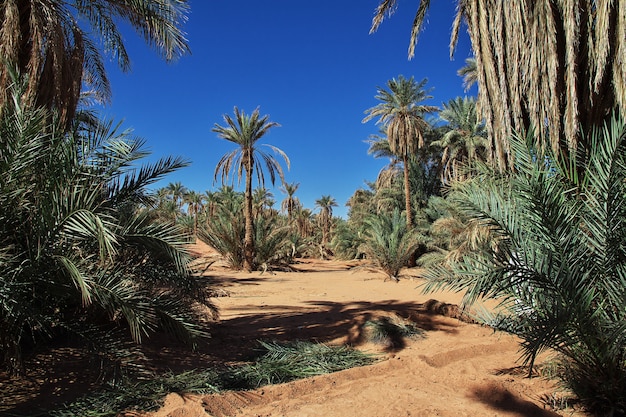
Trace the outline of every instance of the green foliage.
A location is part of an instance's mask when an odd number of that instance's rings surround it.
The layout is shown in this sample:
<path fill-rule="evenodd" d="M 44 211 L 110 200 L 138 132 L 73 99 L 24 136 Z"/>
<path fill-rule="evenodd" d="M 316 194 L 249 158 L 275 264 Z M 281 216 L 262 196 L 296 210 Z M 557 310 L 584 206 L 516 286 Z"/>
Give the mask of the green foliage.
<path fill-rule="evenodd" d="M 386 345 L 392 349 L 397 349 L 404 346 L 404 339 L 409 338 L 417 338 L 424 337 L 424 331 L 411 322 L 404 320 L 397 317 L 383 317 L 379 319 L 367 321 L 364 326 L 368 332 L 367 335 L 370 341 Z"/>
<path fill-rule="evenodd" d="M 404 216 L 397 209 L 390 215 L 382 214 L 369 217 L 365 222 L 368 226 L 366 232 L 365 241 L 360 249 L 373 264 L 377 268 L 386 274 L 388 278 L 398 281 L 400 270 L 406 266 L 409 260 L 412 255 L 420 245 L 425 243 L 425 237 L 418 232 L 417 229 L 409 229 L 404 220 Z"/>
<path fill-rule="evenodd" d="M 239 210 L 232 212 L 226 209 L 220 208 L 217 213 L 208 223 L 198 228 L 198 238 L 216 250 L 226 259 L 230 267 L 237 269 L 242 269 L 244 264 L 244 243 L 245 231 L 243 211 Z M 252 267 L 256 270 L 261 269 L 265 270 L 284 265 L 290 262 L 294 254 L 291 238 L 291 228 L 280 223 L 280 219 L 276 217 L 259 216 L 254 225 L 254 234 L 255 254 Z"/>
<path fill-rule="evenodd" d="M 243 268 L 244 254 L 244 241 L 245 229 L 242 211 L 230 212 L 222 210 L 206 224 L 198 228 L 198 238 L 214 249 L 221 255 L 222 255 L 230 267 L 238 270 Z"/>
<path fill-rule="evenodd" d="M 92 417 L 116 417 L 120 412 L 133 410 L 150 411 L 155 410 L 162 406 L 162 400 L 168 394 L 173 392 L 207 394 L 219 392 L 221 383 L 221 375 L 215 371 L 207 370 L 200 371 L 194 370 L 176 374 L 168 373 L 161 376 L 152 375 L 149 379 L 133 380 L 126 378 L 106 384 L 96 391 L 52 411 L 47 414 L 52 417 L 73 417 L 77 416 Z"/>
<path fill-rule="evenodd" d="M 259 217 L 255 224 L 255 267 L 265 270 L 288 265 L 293 260 L 295 245 L 292 245 L 291 234 L 291 228 L 287 225 L 281 225 L 279 219 L 275 217 Z"/>
<path fill-rule="evenodd" d="M 254 389 L 267 384 L 275 384 L 335 372 L 354 367 L 372 364 L 376 358 L 345 346 L 330 346 L 318 343 L 297 341 L 291 343 L 261 342 L 262 354 L 255 362 L 231 367 L 220 371 L 212 370 L 191 370 L 179 374 L 167 373 L 163 375 L 147 375 L 141 379 L 133 379 L 126 377 L 111 381 L 96 391 L 78 399 L 46 414 L 55 417 L 85 416 L 90 417 L 113 417 L 124 411 L 148 411 L 156 409 L 162 405 L 162 399 L 170 392 L 208 394 L 231 389 Z"/>
<path fill-rule="evenodd" d="M 179 158 L 167 158 L 139 167 L 134 165 L 148 153 L 143 150 L 143 142 L 110 123 L 77 120 L 70 131 L 65 131 L 53 114 L 43 109 L 24 108 L 20 100 L 24 86 L 17 80 L 12 87 L 13 101 L 5 107 L 0 120 L 0 280 L 0 345 L 2 365 L 16 372 L 21 368 L 22 346 L 37 343 L 67 332 L 80 337 L 84 329 L 104 328 L 103 323 L 110 322 L 127 328 L 136 343 L 159 329 L 171 330 L 189 342 L 204 334 L 196 325 L 196 317 L 191 306 L 197 302 L 211 306 L 188 272 L 187 265 L 190 258 L 185 249 L 188 238 L 176 226 L 153 222 L 140 207 L 151 202 L 144 188 L 187 163 Z M 107 349 L 94 343 L 99 350 Z"/>
<path fill-rule="evenodd" d="M 564 382 L 592 412 L 602 415 L 623 415 L 626 411 L 626 198 L 626 129 L 623 122 L 613 121 L 611 125 L 596 131 L 589 140 L 591 146 L 566 162 L 549 152 L 544 154 L 532 146 L 532 141 L 513 137 L 511 144 L 515 157 L 516 172 L 502 175 L 486 169 L 477 178 L 458 185 L 453 197 L 463 213 L 489 232 L 492 244 L 481 246 L 478 251 L 468 252 L 452 271 L 441 267 L 432 269 L 426 290 L 434 290 L 444 286 L 455 290 L 467 290 L 465 301 L 472 302 L 479 298 L 499 299 L 508 313 L 493 318 L 492 323 L 521 336 L 524 361 L 532 366 L 537 353 L 550 348 L 562 355 L 565 370 L 560 376 Z"/>
<path fill-rule="evenodd" d="M 287 344 L 281 344 L 274 342 L 260 342 L 265 352 L 256 362 L 233 370 L 231 383 L 242 388 L 257 388 L 264 385 L 283 383 L 298 379 L 320 375 L 360 366 L 371 364 L 375 360 L 370 356 L 345 346 L 329 346 L 324 344 L 300 341 Z"/>
<path fill-rule="evenodd" d="M 365 241 L 363 230 L 359 230 L 354 223 L 344 221 L 340 221 L 337 226 L 331 243 L 331 247 L 336 257 L 347 260 L 360 258 L 363 254 L 361 253 L 359 248 Z"/>

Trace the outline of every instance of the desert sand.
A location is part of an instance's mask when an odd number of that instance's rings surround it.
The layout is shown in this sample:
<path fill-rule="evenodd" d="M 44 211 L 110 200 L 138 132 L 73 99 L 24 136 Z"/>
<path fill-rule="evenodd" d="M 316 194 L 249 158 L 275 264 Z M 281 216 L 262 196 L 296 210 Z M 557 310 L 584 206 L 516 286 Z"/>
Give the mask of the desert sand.
<path fill-rule="evenodd" d="M 167 395 L 161 408 L 151 413 L 128 412 L 125 416 L 160 417 L 224 417 L 228 416 L 297 417 L 506 416 L 515 417 L 584 416 L 582 412 L 556 407 L 565 395 L 556 384 L 537 375 L 528 379 L 528 369 L 521 367 L 518 338 L 466 320 L 455 307 L 462 299 L 462 294 L 446 292 L 422 294 L 419 279 L 403 279 L 399 282 L 386 281 L 383 274 L 366 269 L 366 261 L 302 260 L 293 265 L 293 271 L 239 272 L 226 268 L 208 247 L 200 243 L 191 249 L 200 256 L 197 266 L 215 294 L 214 302 L 219 309 L 219 320 L 210 324 L 211 338 L 194 353 L 165 339 L 152 339 L 140 347 L 148 365 L 158 372 L 210 368 L 239 364 L 253 357 L 259 340 L 284 342 L 298 340 L 317 341 L 334 345 L 346 344 L 375 356 L 379 359 L 372 365 L 248 391 L 228 392 L 215 395 L 198 395 L 180 392 Z M 19 378 L 0 374 L 0 415 L 12 414 L 31 415 L 34 410 L 57 406 L 97 387 L 98 366 L 67 347 L 61 347 L 51 354 L 43 352 L 28 360 L 28 373 Z M 392 346 L 370 343 L 366 337 L 367 321 L 386 317 L 399 319 L 413 324 L 423 331 L 423 337 L 399 340 Z M 548 351 L 538 359 L 538 368 L 552 360 Z"/>
<path fill-rule="evenodd" d="M 233 363 L 249 355 L 257 340 L 314 340 L 330 344 L 346 344 L 379 356 L 379 361 L 372 365 L 277 385 L 267 386 L 251 391 L 204 395 L 173 393 L 167 396 L 163 408 L 148 415 L 152 417 L 298 416 L 341 417 L 349 416 L 371 417 L 425 416 L 583 416 L 570 408 L 556 411 L 551 407 L 564 395 L 555 384 L 539 376 L 528 378 L 528 370 L 520 366 L 519 340 L 510 335 L 448 316 L 459 316 L 455 308 L 441 308 L 441 303 L 458 304 L 462 294 L 443 292 L 424 295 L 419 288 L 420 280 L 404 279 L 399 282 L 385 281 L 383 275 L 360 267 L 363 261 L 342 262 L 336 261 L 302 260 L 294 266 L 295 272 L 249 273 L 231 271 L 214 264 L 204 274 L 223 294 L 214 301 L 220 309 L 220 320 L 213 328 L 210 352 L 204 352 L 211 358 Z M 393 347 L 369 343 L 364 336 L 364 323 L 369 320 L 394 316 L 411 321 L 425 331 L 423 338 L 405 340 L 403 344 Z M 195 246 L 197 252 L 207 254 L 202 244 Z M 548 354 L 541 357 L 539 362 L 551 360 Z"/>

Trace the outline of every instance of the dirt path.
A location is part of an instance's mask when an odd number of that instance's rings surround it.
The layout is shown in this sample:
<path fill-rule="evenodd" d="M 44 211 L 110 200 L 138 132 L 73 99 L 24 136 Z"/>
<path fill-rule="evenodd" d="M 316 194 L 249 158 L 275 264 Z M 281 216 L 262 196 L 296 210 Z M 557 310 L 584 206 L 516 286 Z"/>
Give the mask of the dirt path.
<path fill-rule="evenodd" d="M 509 335 L 433 313 L 427 300 L 434 299 L 446 303 L 458 303 L 461 295 L 452 293 L 422 295 L 417 288 L 419 281 L 384 282 L 382 275 L 362 270 L 350 270 L 355 263 L 323 261 L 307 261 L 294 266 L 301 272 L 251 273 L 240 273 L 214 267 L 205 274 L 230 296 L 216 298 L 222 321 L 214 328 L 210 355 L 226 362 L 233 362 L 246 358 L 257 340 L 315 340 L 333 344 L 346 343 L 369 352 L 379 354 L 382 360 L 374 365 L 245 392 L 233 392 L 206 396 L 169 394 L 165 405 L 151 417 L 296 416 L 343 417 L 348 416 L 371 417 L 426 416 L 582 416 L 569 410 L 560 414 L 550 411 L 550 399 L 555 392 L 554 386 L 541 378 L 528 379 L 518 363 L 518 341 Z M 425 331 L 425 338 L 406 341 L 405 345 L 391 350 L 366 342 L 362 327 L 367 320 L 395 315 L 410 320 Z"/>

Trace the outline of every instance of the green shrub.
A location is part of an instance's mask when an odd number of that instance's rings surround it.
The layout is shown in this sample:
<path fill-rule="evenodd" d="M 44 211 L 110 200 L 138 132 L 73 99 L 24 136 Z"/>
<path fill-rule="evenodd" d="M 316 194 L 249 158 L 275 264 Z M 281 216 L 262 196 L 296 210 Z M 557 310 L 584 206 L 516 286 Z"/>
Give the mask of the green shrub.
<path fill-rule="evenodd" d="M 0 266 L 0 363 L 12 371 L 21 371 L 23 346 L 44 343 L 55 337 L 73 335 L 99 350 L 106 350 L 111 326 L 125 329 L 136 343 L 160 329 L 170 330 L 190 342 L 206 333 L 198 326 L 194 303 L 211 304 L 186 267 L 190 259 L 185 248 L 188 238 L 176 225 L 153 222 L 142 208 L 151 202 L 146 187 L 187 163 L 179 158 L 164 158 L 153 164 L 135 166 L 147 154 L 143 148 L 144 142 L 109 122 L 101 122 L 92 118 L 78 118 L 68 132 L 48 110 L 24 107 L 21 102 L 23 83 L 15 81 L 9 102 L 0 117 Z M 99 328 L 101 344 L 94 334 Z"/>
<path fill-rule="evenodd" d="M 391 215 L 387 214 L 372 215 L 364 220 L 368 227 L 365 233 L 365 240 L 360 249 L 373 264 L 378 269 L 386 274 L 388 278 L 398 281 L 401 269 L 407 266 L 409 260 L 419 246 L 425 242 L 425 237 L 415 229 L 409 229 L 403 216 L 397 208 Z"/>

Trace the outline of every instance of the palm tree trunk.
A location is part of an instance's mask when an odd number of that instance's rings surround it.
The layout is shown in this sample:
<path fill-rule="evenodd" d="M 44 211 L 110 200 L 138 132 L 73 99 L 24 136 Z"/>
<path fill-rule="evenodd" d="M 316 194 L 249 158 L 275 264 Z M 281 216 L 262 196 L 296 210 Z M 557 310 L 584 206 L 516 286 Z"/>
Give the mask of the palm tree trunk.
<path fill-rule="evenodd" d="M 408 159 L 407 156 L 403 156 L 404 172 L 404 177 L 405 199 L 406 221 L 409 229 L 413 227 L 413 222 L 411 204 L 411 192 L 410 187 Z"/>
<path fill-rule="evenodd" d="M 198 228 L 198 206 L 196 205 L 194 205 L 194 242 L 197 242 Z"/>
<path fill-rule="evenodd" d="M 248 160 L 246 170 L 246 178 L 245 201 L 244 210 L 245 226 L 244 249 L 244 262 L 243 267 L 246 271 L 251 272 L 253 268 L 254 254 L 254 231 L 252 203 L 252 175 L 253 163 L 248 155 Z"/>
<path fill-rule="evenodd" d="M 413 226 L 413 220 L 411 204 L 411 192 L 410 187 L 408 159 L 406 155 L 403 157 L 404 171 L 405 200 L 406 219 L 407 225 L 407 229 L 411 230 Z M 409 259 L 408 264 L 409 267 L 414 267 L 416 264 L 416 257 L 414 252 Z"/>

